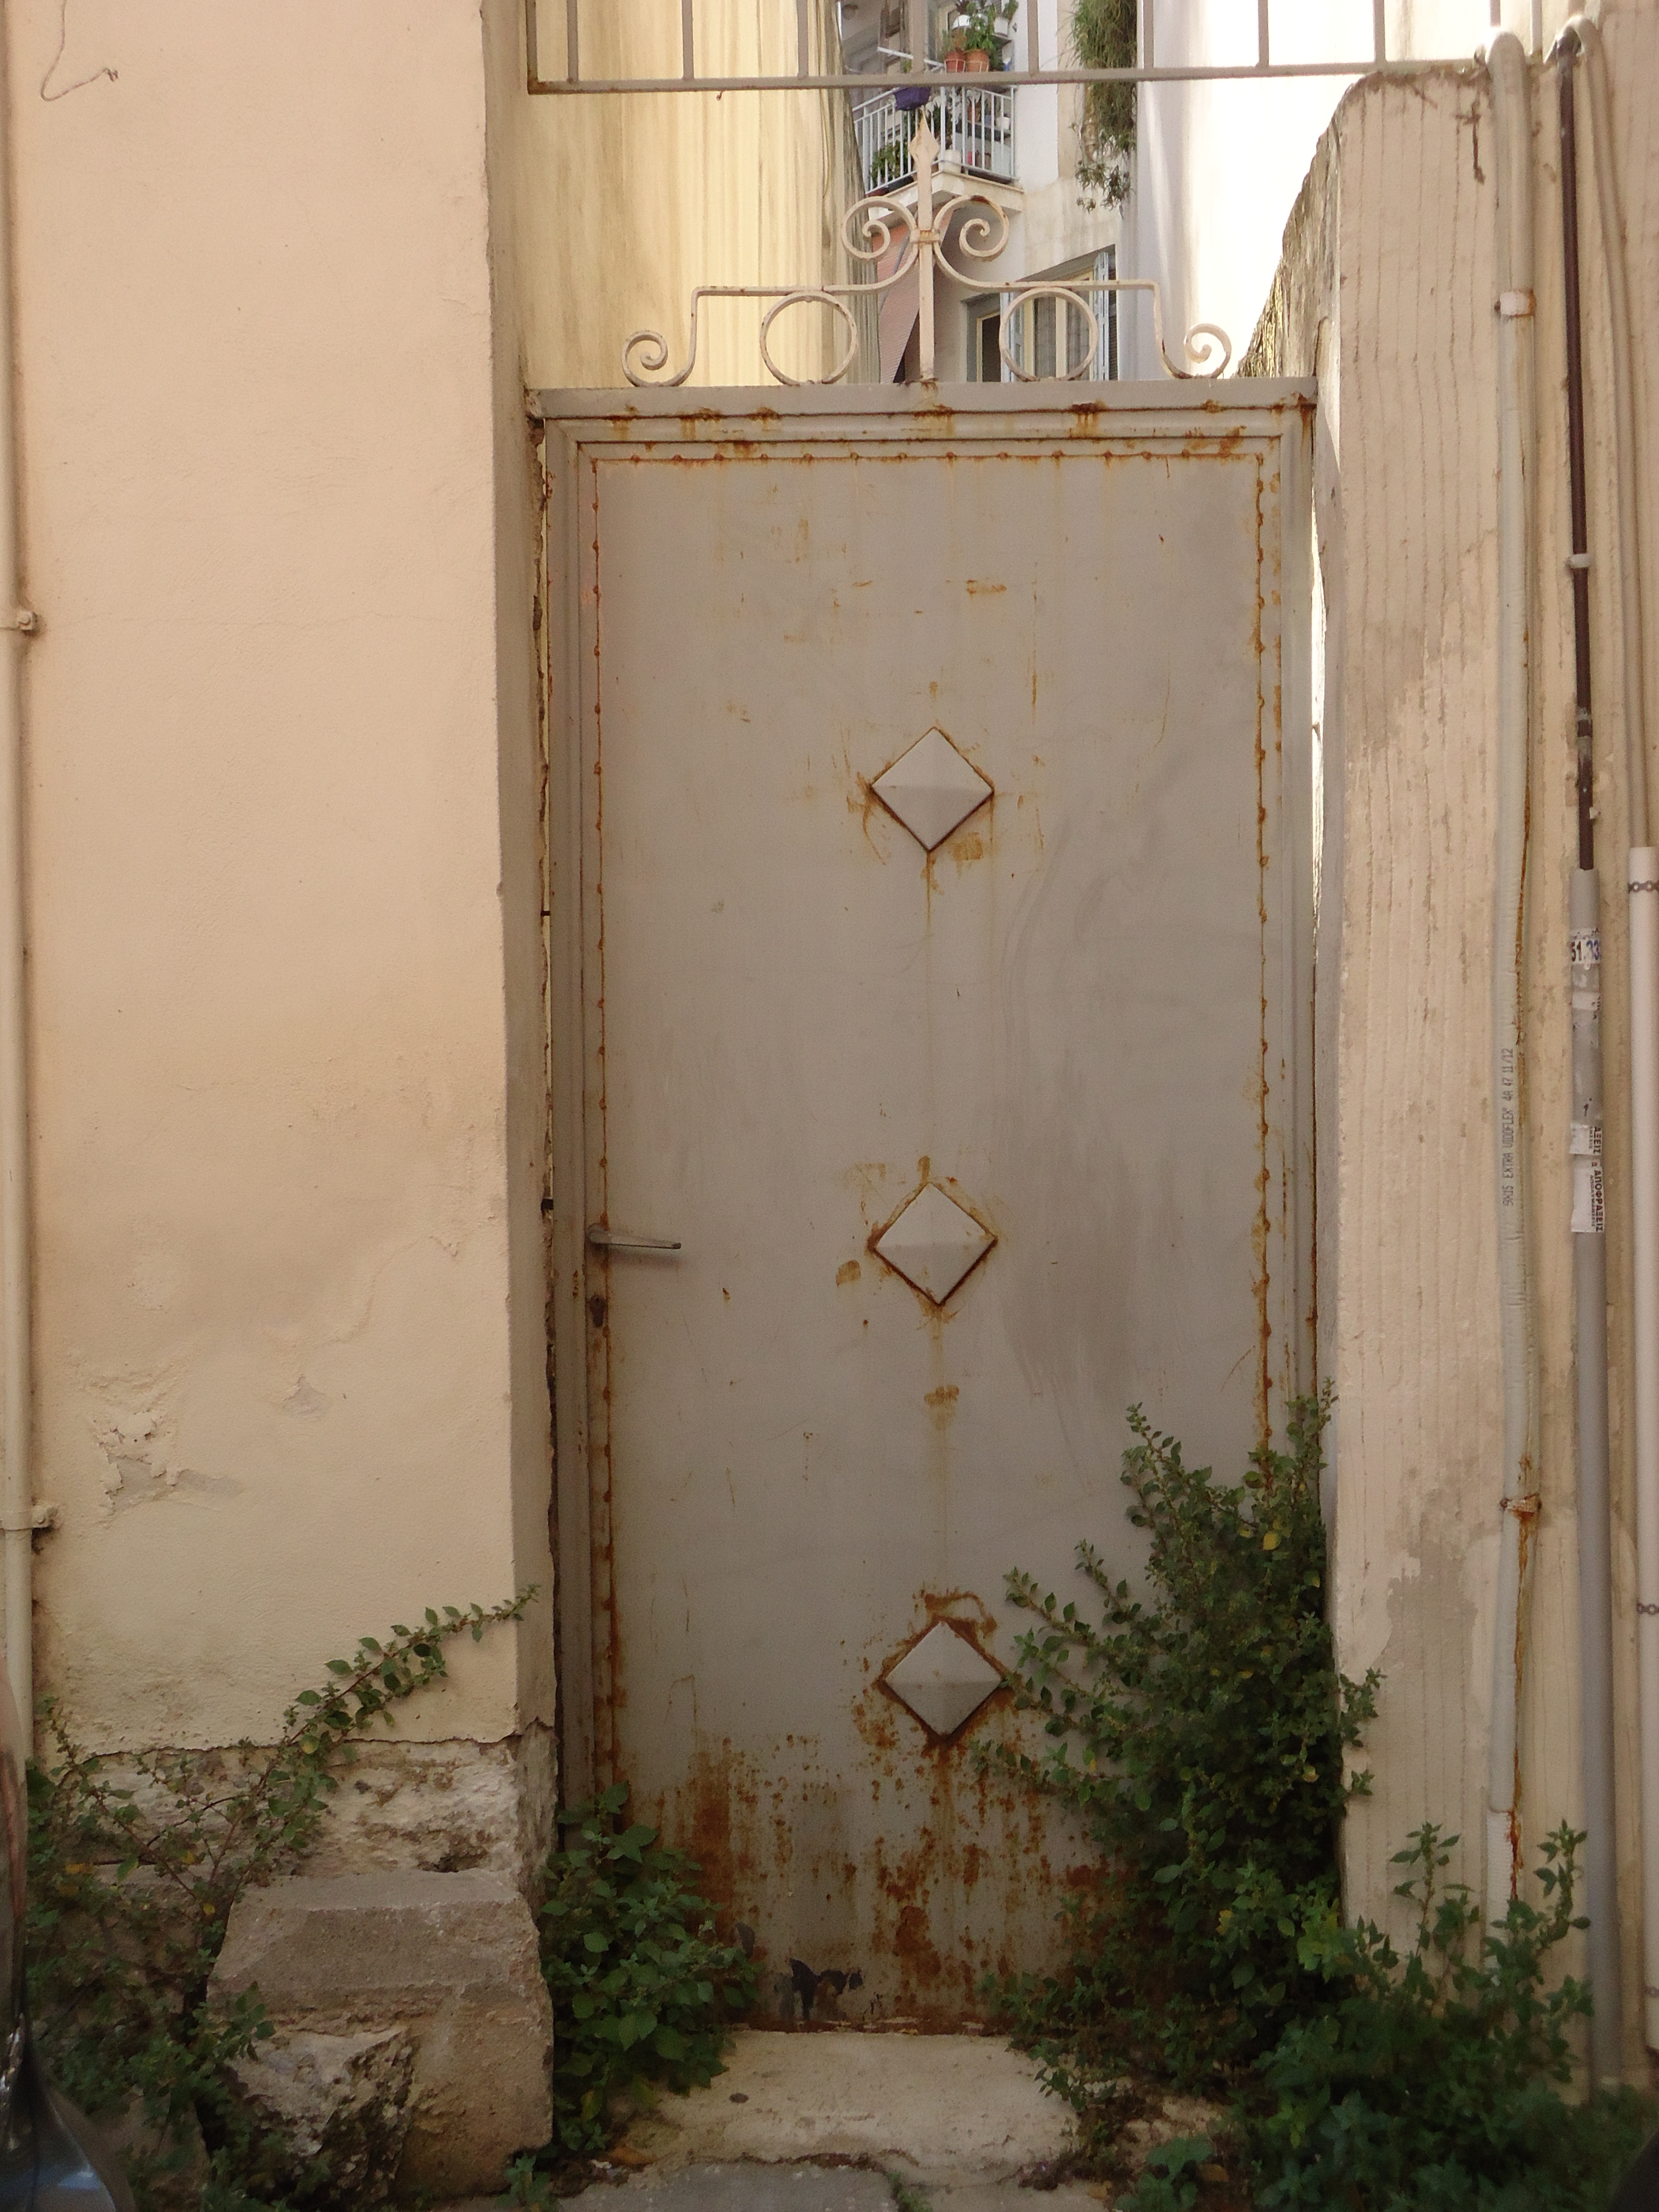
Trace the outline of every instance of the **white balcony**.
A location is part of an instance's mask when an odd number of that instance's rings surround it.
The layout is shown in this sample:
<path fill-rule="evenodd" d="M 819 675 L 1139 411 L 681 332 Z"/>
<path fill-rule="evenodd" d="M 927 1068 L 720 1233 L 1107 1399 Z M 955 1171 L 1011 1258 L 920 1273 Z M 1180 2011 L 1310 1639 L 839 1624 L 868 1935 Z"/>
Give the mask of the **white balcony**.
<path fill-rule="evenodd" d="M 959 81 L 938 85 L 925 112 L 939 148 L 940 167 L 1006 183 L 1015 181 L 1014 101 L 1012 91 Z M 897 110 L 890 92 L 854 107 L 854 123 L 866 191 L 890 190 L 913 179 L 910 142 L 919 116 Z"/>

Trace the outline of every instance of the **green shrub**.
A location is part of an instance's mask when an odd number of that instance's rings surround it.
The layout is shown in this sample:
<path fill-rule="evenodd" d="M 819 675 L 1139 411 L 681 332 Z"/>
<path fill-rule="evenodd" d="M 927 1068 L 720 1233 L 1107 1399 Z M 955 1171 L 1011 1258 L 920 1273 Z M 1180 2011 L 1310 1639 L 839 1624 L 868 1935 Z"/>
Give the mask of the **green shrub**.
<path fill-rule="evenodd" d="M 1591 2011 L 1588 1989 L 1570 1977 L 1547 1988 L 1551 1952 L 1583 1920 L 1574 1917 L 1576 1852 L 1583 1838 L 1564 1826 L 1546 1842 L 1538 1876 L 1544 1905 L 1514 1899 L 1501 1926 L 1489 1929 L 1465 1886 L 1441 1881 L 1455 1838 L 1426 1824 L 1395 1860 L 1413 1870 L 1395 1893 L 1417 1906 L 1418 1929 L 1403 1960 L 1379 1929 L 1364 1921 L 1332 1936 L 1321 1960 L 1330 1995 L 1326 2010 L 1291 2025 L 1258 2069 L 1266 2098 L 1249 2126 L 1260 2212 L 1339 2206 L 1378 2212 L 1601 2212 L 1650 2123 L 1644 2100 L 1627 2093 L 1570 2106 L 1557 2091 L 1571 2077 L 1570 2025 Z"/>
<path fill-rule="evenodd" d="M 1120 2212 L 1188 2212 L 1199 2203 L 1201 2182 L 1217 2152 L 1207 2136 L 1176 2137 L 1158 2145 L 1147 2155 L 1135 2190 L 1120 2201 Z"/>
<path fill-rule="evenodd" d="M 205 2212 L 276 2203 L 270 2176 L 283 2164 L 283 2146 L 258 2133 L 237 2095 L 233 2068 L 272 2032 L 256 1996 L 209 2008 L 209 1983 L 231 1909 L 244 1891 L 295 1870 L 314 1844 L 354 1741 L 391 1708 L 446 1674 L 445 1642 L 520 1615 L 533 1591 L 493 1608 L 428 1610 L 420 1628 L 394 1627 L 386 1644 L 365 1636 L 351 1658 L 329 1661 L 325 1684 L 299 1693 L 276 1746 L 240 1745 L 229 1752 L 155 1752 L 114 1760 L 82 1749 L 53 1699 L 40 1709 L 52 1756 L 30 1768 L 29 1887 L 25 1940 L 30 2011 L 46 2067 L 70 2098 L 95 2117 L 137 2117 L 138 2135 L 125 2163 L 141 2207 L 194 2197 Z"/>
<path fill-rule="evenodd" d="M 1040 1623 L 1020 1640 L 1015 1683 L 1021 1704 L 1042 1714 L 1051 1745 L 1041 1757 L 1004 1757 L 1032 1784 L 1080 1810 L 1103 1848 L 1099 1890 L 1073 1908 L 1073 1957 L 1066 1974 L 990 1984 L 1053 2088 L 1083 2116 L 1085 2151 L 1109 2167 L 1121 2124 L 1146 2108 L 1147 2081 L 1210 2089 L 1231 2105 L 1228 2130 L 1264 2212 L 1600 2212 L 1656 2115 L 1651 2101 L 1625 2092 L 1568 2105 L 1571 2026 L 1590 2008 L 1581 1984 L 1551 1978 L 1559 1947 L 1573 1928 L 1577 1835 L 1563 1826 L 1545 1844 L 1539 1905 L 1518 1899 L 1492 1929 L 1463 1886 L 1443 1881 L 1452 1839 L 1425 1825 L 1395 1862 L 1410 1870 L 1396 1892 L 1417 1908 L 1417 1932 L 1403 1959 L 1376 1926 L 1340 1924 L 1335 1846 L 1345 1806 L 1370 1780 L 1344 1768 L 1375 1705 L 1377 1675 L 1355 1685 L 1338 1674 L 1324 1615 L 1325 1548 L 1318 1501 L 1326 1401 L 1303 1401 L 1290 1409 L 1287 1452 L 1258 1450 L 1242 1486 L 1216 1485 L 1133 1410 L 1122 1476 L 1151 1540 L 1144 1600 L 1109 1579 L 1087 1545 L 1079 1560 L 1102 1599 L 1097 1622 L 1016 1573 L 1009 1594 Z M 1153 2154 L 1125 2212 L 1179 2212 L 1201 2200 L 1194 2137 Z"/>
<path fill-rule="evenodd" d="M 562 1816 L 568 1841 L 549 1862 L 542 1912 L 542 1962 L 556 2013 L 555 2150 L 579 2157 L 601 2152 L 612 2134 L 611 2100 L 641 2081 L 659 2081 L 678 2091 L 708 2083 L 719 2073 L 732 2020 L 751 2008 L 758 1996 L 757 1977 L 743 1951 L 717 1940 L 712 1909 L 691 1885 L 700 1869 L 685 1852 L 662 1844 L 649 1826 L 623 1825 L 629 1790 L 620 1784 Z"/>
<path fill-rule="evenodd" d="M 1324 1613 L 1325 1543 L 1318 1499 L 1325 1405 L 1308 1399 L 1290 1409 L 1287 1452 L 1259 1448 L 1242 1485 L 1216 1484 L 1133 1408 L 1122 1479 L 1135 1501 L 1130 1519 L 1151 1534 L 1146 1600 L 1110 1579 L 1093 1547 L 1079 1546 L 1079 1565 L 1100 1596 L 1098 1621 L 1016 1571 L 1009 1596 L 1040 1620 L 1019 1642 L 1014 1681 L 1019 1703 L 1042 1714 L 1051 1748 L 1011 1762 L 1032 1783 L 1080 1810 L 1103 1850 L 1103 1882 L 1073 1909 L 1074 1960 L 1066 1976 L 994 1985 L 1022 2039 L 1043 2050 L 1055 2086 L 1073 2096 L 1133 2065 L 1188 2086 L 1271 2047 L 1288 2020 L 1322 2002 L 1324 1983 L 1297 1943 L 1337 1922 L 1336 1832 L 1346 1802 L 1369 1778 L 1345 1774 L 1345 1757 L 1374 1710 L 1375 1675 L 1357 1685 L 1339 1675 Z"/>

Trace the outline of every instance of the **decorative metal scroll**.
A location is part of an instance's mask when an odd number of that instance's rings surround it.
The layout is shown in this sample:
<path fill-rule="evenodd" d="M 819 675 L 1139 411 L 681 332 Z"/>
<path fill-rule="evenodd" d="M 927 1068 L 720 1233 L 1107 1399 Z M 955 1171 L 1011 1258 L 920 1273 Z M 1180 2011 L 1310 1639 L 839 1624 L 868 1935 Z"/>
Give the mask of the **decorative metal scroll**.
<path fill-rule="evenodd" d="M 911 141 L 916 199 L 914 210 L 893 193 L 870 193 L 854 203 L 842 220 L 845 245 L 854 262 L 875 271 L 897 246 L 896 263 L 888 273 L 833 286 L 700 286 L 692 294 L 687 356 L 683 366 L 670 374 L 671 349 L 663 333 L 646 329 L 631 333 L 623 346 L 623 372 L 635 386 L 683 386 L 696 367 L 702 305 L 708 300 L 744 298 L 770 301 L 761 324 L 758 349 L 766 371 L 781 385 L 836 384 L 859 362 L 860 337 L 852 301 L 878 297 L 918 270 L 918 351 L 921 378 L 935 379 L 935 287 L 941 277 L 970 292 L 1000 289 L 1006 299 L 998 331 L 1001 358 L 1018 381 L 1038 380 L 1010 346 L 1012 323 L 1028 301 L 1048 298 L 1075 308 L 1085 320 L 1090 343 L 1075 367 L 1062 359 L 1056 374 L 1073 380 L 1085 376 L 1098 348 L 1100 319 L 1091 301 L 1096 295 L 1138 291 L 1150 294 L 1155 340 L 1165 372 L 1173 378 L 1214 379 L 1224 374 L 1231 359 L 1231 341 L 1218 325 L 1200 322 L 1185 333 L 1181 362 L 1172 358 L 1164 338 L 1159 286 L 1152 278 L 1048 277 L 999 284 L 983 269 L 1006 251 L 1010 226 L 1006 210 L 980 192 L 935 191 L 937 143 L 924 119 Z M 793 377 L 776 362 L 769 345 L 773 324 L 789 307 L 809 303 L 828 307 L 845 327 L 848 340 L 836 364 L 818 376 Z M 957 267 L 951 253 L 979 266 Z"/>

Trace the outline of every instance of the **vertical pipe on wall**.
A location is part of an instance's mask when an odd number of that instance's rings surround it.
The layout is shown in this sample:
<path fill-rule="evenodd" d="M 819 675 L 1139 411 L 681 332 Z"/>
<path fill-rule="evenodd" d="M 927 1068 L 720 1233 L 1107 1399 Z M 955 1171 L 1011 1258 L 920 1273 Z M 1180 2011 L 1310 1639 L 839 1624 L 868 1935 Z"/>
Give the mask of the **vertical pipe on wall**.
<path fill-rule="evenodd" d="M 1638 1581 L 1637 1648 L 1639 1709 L 1644 2040 L 1659 2050 L 1659 848 L 1650 844 L 1650 804 L 1638 487 L 1638 466 L 1630 309 L 1622 220 L 1614 169 L 1608 80 L 1601 33 L 1593 20 L 1575 15 L 1561 33 L 1583 53 L 1611 340 L 1620 618 L 1630 847 L 1628 857 L 1632 1303 Z"/>
<path fill-rule="evenodd" d="M 1519 40 L 1506 32 L 1493 40 L 1489 57 L 1496 132 L 1499 458 L 1497 800 L 1492 1041 L 1503 1407 L 1500 1536 L 1495 1616 L 1486 1850 L 1487 1916 L 1501 1918 L 1515 1890 L 1519 1849 L 1519 1717 L 1531 1538 L 1537 1514 L 1537 1360 L 1529 1258 L 1525 1144 L 1522 1006 L 1529 719 L 1529 636 L 1534 406 L 1533 247 L 1530 97 L 1526 62 Z"/>
<path fill-rule="evenodd" d="M 4 1546 L 5 1654 L 11 1688 L 27 1729 L 33 1711 L 32 1621 L 33 1468 L 32 1380 L 32 1261 L 28 1172 L 21 750 L 21 659 L 24 635 L 34 624 L 19 600 L 9 122 L 0 131 L 0 1295 L 3 1299 L 4 1479 L 0 1517 Z M 6 58 L 9 13 L 0 0 L 0 118 L 9 118 Z"/>
<path fill-rule="evenodd" d="M 1650 2049 L 1659 2049 L 1659 1350 L 1654 1340 L 1659 1316 L 1659 848 L 1632 845 L 1628 854 L 1631 1051 L 1632 1183 L 1638 1594 L 1637 1644 L 1639 1731 L 1644 2039 Z"/>
<path fill-rule="evenodd" d="M 1593 2081 L 1616 2081 L 1622 2070 L 1622 1998 L 1617 1868 L 1612 1617 L 1612 1548 L 1608 1405 L 1599 877 L 1595 868 L 1594 733 L 1574 75 L 1577 47 L 1565 38 L 1555 47 L 1561 165 L 1563 262 L 1576 705 L 1577 866 L 1571 878 L 1571 1166 L 1577 1408 L 1577 1531 L 1584 1802 L 1588 1977 L 1593 1997 L 1590 2063 Z"/>

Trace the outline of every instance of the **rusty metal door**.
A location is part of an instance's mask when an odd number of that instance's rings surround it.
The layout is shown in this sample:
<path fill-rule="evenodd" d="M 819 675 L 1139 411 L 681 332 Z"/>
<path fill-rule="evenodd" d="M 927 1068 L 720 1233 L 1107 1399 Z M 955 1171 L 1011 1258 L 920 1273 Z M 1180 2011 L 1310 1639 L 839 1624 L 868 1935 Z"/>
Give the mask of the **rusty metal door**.
<path fill-rule="evenodd" d="M 981 1972 L 1053 1958 L 1057 1898 L 1088 1852 L 1062 1820 L 986 1770 L 975 1753 L 1028 1728 L 1000 1681 L 1019 1624 L 1002 1594 L 1011 1567 L 1070 1591 L 1079 1538 L 1133 1576 L 1141 1553 L 1118 1477 L 1131 1401 L 1233 1477 L 1285 1393 L 1306 1382 L 1312 1287 L 1306 388 L 1241 383 L 1065 388 L 547 396 L 554 1293 L 566 1796 L 618 1776 L 702 1860 L 710 1892 L 753 1934 L 775 2016 L 946 2023 L 973 2014 Z"/>

